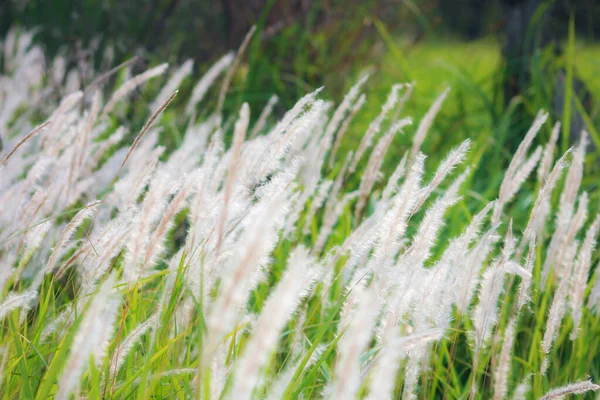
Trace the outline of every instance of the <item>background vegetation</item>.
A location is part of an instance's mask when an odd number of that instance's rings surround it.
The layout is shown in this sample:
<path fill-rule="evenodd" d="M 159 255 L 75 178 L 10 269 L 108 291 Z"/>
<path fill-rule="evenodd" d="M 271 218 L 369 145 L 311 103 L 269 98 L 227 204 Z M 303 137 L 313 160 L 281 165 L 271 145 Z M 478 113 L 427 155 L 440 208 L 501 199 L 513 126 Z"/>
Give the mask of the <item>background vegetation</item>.
<path fill-rule="evenodd" d="M 86 63 L 101 73 L 124 61 L 136 57 L 128 73 L 132 75 L 166 61 L 174 68 L 190 58 L 194 60 L 193 74 L 184 80 L 178 96 L 161 117 L 159 142 L 171 151 L 180 145 L 189 120 L 180 118 L 193 84 L 222 54 L 237 48 L 252 25 L 258 26 L 224 102 L 225 116 L 235 116 L 244 102 L 250 104 L 252 124 L 273 93 L 281 97 L 274 112 L 281 117 L 300 97 L 324 85 L 323 97 L 338 102 L 363 73 L 370 72 L 366 108 L 354 119 L 334 165 L 328 172 L 334 178 L 347 151 L 356 149 L 369 125 L 380 111 L 394 82 L 415 82 L 415 90 L 403 113 L 420 119 L 446 86 L 452 89 L 422 148 L 429 155 L 426 181 L 433 175 L 433 167 L 453 148 L 469 137 L 474 143 L 465 163 L 473 167 L 468 190 L 448 219 L 441 238 L 456 237 L 478 209 L 496 197 L 509 161 L 539 109 L 549 110 L 550 117 L 533 144 L 545 144 L 549 140 L 553 123 L 570 113 L 574 124 L 566 124 L 558 146 L 561 152 L 577 142 L 578 128 L 586 127 L 592 142 L 586 157 L 582 188 L 589 193 L 590 215 L 594 215 L 599 206 L 600 106 L 600 48 L 594 19 L 600 12 L 596 2 L 536 2 L 537 16 L 556 9 L 551 16 L 558 31 L 551 42 L 535 41 L 526 59 L 519 59 L 517 70 L 505 47 L 506 19 L 512 2 L 444 1 L 252 1 L 192 2 L 165 0 L 132 2 L 90 0 L 45 2 L 32 0 L 24 2 L 4 2 L 0 9 L 0 34 L 4 35 L 12 25 L 38 30 L 34 40 L 45 48 L 49 60 L 62 53 L 70 67 L 80 67 L 79 86 L 84 90 L 96 77 L 87 75 Z M 534 395 L 589 373 L 594 381 L 600 380 L 600 319 L 587 313 L 579 340 L 569 342 L 570 321 L 564 325 L 551 356 L 553 368 L 547 377 L 534 379 Z M 466 398 L 473 361 L 465 339 L 471 322 L 459 320 L 453 326 L 454 332 L 436 346 L 437 357 L 420 391 L 420 397 Z M 184 375 L 168 378 L 169 388 L 158 386 L 159 379 L 138 391 L 136 378 L 149 379 L 150 373 L 169 372 L 169 359 L 150 351 L 142 356 L 132 354 L 120 379 L 125 384 L 112 388 L 117 397 L 187 395 L 195 392 Z M 21 372 L 10 376 L 4 398 L 32 395 L 39 384 L 38 397 L 51 391 L 50 381 L 60 372 L 47 365 L 45 355 L 62 347 L 17 349 L 27 355 L 10 360 L 12 369 Z M 545 311 L 526 317 L 516 339 L 513 384 L 538 368 L 542 358 L 539 348 L 527 347 L 530 340 L 541 340 Z M 148 82 L 110 121 L 115 127 L 126 121 L 132 126 L 129 141 L 147 119 L 149 105 L 166 81 L 167 76 Z M 328 324 L 340 311 L 344 298 L 342 287 L 335 287 L 331 296 L 332 309 L 305 323 L 307 337 L 331 344 L 335 339 L 335 330 Z M 325 352 L 316 367 L 293 389 L 308 398 L 321 391 L 335 364 L 335 354 Z M 522 194 L 505 210 L 513 219 L 515 233 L 524 230 L 539 182 L 526 182 Z M 159 284 L 154 291 L 126 293 L 130 307 L 124 331 L 130 332 L 152 312 L 142 296 L 157 300 Z M 51 314 L 72 296 L 68 285 L 46 279 L 42 293 L 46 300 L 37 311 L 41 315 Z M 381 169 L 386 178 L 393 172 L 411 142 L 417 123 L 395 138 Z M 145 346 L 163 345 L 169 356 L 185 352 L 189 343 L 172 341 L 166 326 L 154 342 L 145 338 Z M 273 281 L 281 277 L 292 243 L 282 240 L 274 250 Z M 352 211 L 345 210 L 329 245 L 341 244 L 352 228 Z M 262 285 L 254 291 L 250 309 L 259 311 L 269 295 L 269 285 Z M 217 104 L 218 85 L 199 109 L 199 119 L 209 116 Z M 550 294 L 535 292 L 531 308 L 544 311 L 552 299 Z M 98 385 L 103 366 L 91 369 L 86 381 L 89 388 Z M 507 306 L 502 309 L 500 325 L 504 331 L 515 293 L 509 292 Z M 316 217 L 311 232 L 299 241 L 311 246 L 320 227 Z M 343 187 L 347 193 L 360 187 L 360 177 L 352 175 Z M 118 87 L 127 77 L 124 69 L 111 78 L 109 88 Z M 36 325 L 30 332 L 18 331 L 23 337 L 39 339 L 42 327 Z M 572 76 L 572 90 L 554 83 L 562 77 Z M 492 363 L 488 358 L 479 372 L 485 383 Z M 517 93 L 505 89 L 515 75 L 520 77 Z M 314 298 L 305 306 L 312 312 L 321 306 Z M 526 25 L 534 33 L 540 19 L 532 18 Z M 233 123 L 226 132 L 225 143 L 232 143 Z M 490 385 L 483 387 L 482 399 L 492 395 Z M 284 339 L 292 336 L 293 321 L 286 331 Z M 35 377 L 25 385 L 22 379 L 27 373 Z M 17 328 L 7 325 L 2 328 L 16 335 Z M 385 182 L 377 182 L 374 191 L 382 191 Z M 90 398 L 102 398 L 102 393 L 90 392 Z M 174 291 L 185 290 L 178 280 Z M 415 232 L 418 224 L 412 223 L 408 231 Z M 435 248 L 435 259 L 445 249 Z M 593 253 L 593 265 L 597 265 L 598 253 Z M 374 211 L 370 202 L 366 215 Z M 243 347 L 243 340 L 231 352 Z"/>

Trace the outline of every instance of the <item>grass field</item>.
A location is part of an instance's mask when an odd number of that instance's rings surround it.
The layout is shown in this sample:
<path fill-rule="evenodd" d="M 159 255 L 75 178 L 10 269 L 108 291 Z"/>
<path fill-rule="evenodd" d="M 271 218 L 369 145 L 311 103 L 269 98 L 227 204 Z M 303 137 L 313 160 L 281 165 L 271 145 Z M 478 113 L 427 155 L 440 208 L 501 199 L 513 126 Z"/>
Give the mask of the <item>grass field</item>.
<path fill-rule="evenodd" d="M 500 64 L 499 46 L 495 41 L 422 43 L 410 48 L 380 29 L 385 44 L 379 57 L 352 68 L 345 80 L 346 96 L 310 87 L 287 112 L 277 103 L 272 114 L 248 107 L 244 97 L 258 96 L 266 105 L 273 84 L 260 93 L 247 93 L 251 54 L 225 57 L 220 67 L 198 79 L 181 66 L 155 67 L 136 75 L 125 65 L 79 92 L 57 61 L 47 70 L 40 50 L 22 33 L 4 43 L 0 84 L 0 131 L 2 142 L 0 188 L 0 399 L 129 398 L 269 399 L 324 398 L 514 399 L 557 398 L 568 392 L 594 398 L 600 379 L 600 281 L 595 244 L 600 227 L 597 154 L 575 140 L 567 153 L 561 135 L 553 135 L 554 117 L 537 111 L 547 108 L 533 88 L 506 108 L 496 97 Z M 596 97 L 600 92 L 596 46 L 574 44 L 576 69 Z M 591 142 L 598 117 L 593 109 L 589 114 Z M 409 87 L 394 84 L 415 82 L 413 93 L 401 107 Z M 351 113 L 365 93 L 366 105 Z M 106 71 L 87 71 L 94 78 Z M 372 76 L 357 84 L 365 71 Z M 334 105 L 327 97 L 340 97 Z"/>

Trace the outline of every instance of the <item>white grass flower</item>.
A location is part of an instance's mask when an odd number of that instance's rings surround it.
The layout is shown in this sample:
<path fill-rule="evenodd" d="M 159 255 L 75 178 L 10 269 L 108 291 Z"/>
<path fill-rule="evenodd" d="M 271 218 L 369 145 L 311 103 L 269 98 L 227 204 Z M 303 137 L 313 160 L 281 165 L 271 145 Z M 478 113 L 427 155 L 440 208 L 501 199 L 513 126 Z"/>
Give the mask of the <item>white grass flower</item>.
<path fill-rule="evenodd" d="M 164 103 L 167 99 L 174 91 L 178 90 L 182 82 L 185 78 L 191 74 L 194 62 L 190 59 L 188 59 L 175 71 L 171 77 L 167 82 L 161 89 L 154 102 L 149 105 L 150 112 L 154 111 Z"/>
<path fill-rule="evenodd" d="M 79 211 L 67 225 L 56 244 L 48 261 L 44 267 L 38 271 L 31 286 L 33 288 L 39 287 L 45 275 L 54 271 L 57 263 L 62 255 L 64 254 L 65 248 L 74 233 L 85 220 L 93 216 L 101 203 L 96 201 L 87 204 L 83 209 Z"/>
<path fill-rule="evenodd" d="M 519 383 L 515 389 L 511 398 L 513 400 L 526 400 L 526 396 L 529 392 L 531 388 L 531 375 L 532 374 L 528 375 Z"/>
<path fill-rule="evenodd" d="M 151 79 L 162 74 L 166 71 L 168 64 L 165 63 L 148 70 L 128 80 L 113 94 L 111 98 L 105 106 L 103 112 L 105 115 L 111 113 L 117 104 L 134 89 Z"/>
<path fill-rule="evenodd" d="M 552 130 L 551 136 L 548 142 L 544 148 L 542 158 L 539 165 L 537 172 L 538 180 L 541 184 L 545 184 L 552 164 L 553 156 L 560 130 L 560 121 L 557 121 L 554 126 Z"/>
<path fill-rule="evenodd" d="M 362 211 L 366 204 L 368 195 L 370 194 L 375 183 L 388 148 L 389 148 L 396 133 L 400 131 L 403 127 L 412 123 L 412 120 L 407 118 L 392 124 L 386 133 L 378 142 L 371 154 L 362 175 L 359 190 L 359 197 L 355 212 L 356 217 L 362 215 Z"/>
<path fill-rule="evenodd" d="M 584 240 L 579 250 L 572 275 L 570 276 L 569 307 L 573 320 L 574 327 L 571 336 L 572 341 L 577 338 L 579 331 L 585 290 L 591 265 L 592 257 L 592 252 L 595 246 L 598 233 L 600 229 L 600 215 L 597 215 L 587 232 Z"/>
<path fill-rule="evenodd" d="M 38 293 L 35 291 L 25 291 L 27 292 L 19 293 L 11 292 L 6 298 L 0 305 L 0 322 L 8 314 L 12 311 L 19 308 L 24 309 L 28 309 L 31 305 L 34 300 L 37 299 Z"/>
<path fill-rule="evenodd" d="M 509 321 L 505 329 L 504 337 L 499 359 L 496 368 L 494 376 L 494 400 L 501 400 L 505 398 L 508 392 L 508 388 L 510 376 L 513 345 L 515 338 L 515 330 L 517 321 L 514 315 Z"/>
<path fill-rule="evenodd" d="M 354 289 L 357 292 L 356 299 L 357 308 L 349 321 L 342 316 L 342 331 L 339 333 L 344 335 L 340 341 L 339 346 L 339 353 L 335 368 L 335 379 L 332 389 L 332 398 L 341 400 L 354 398 L 359 388 L 361 368 L 360 357 L 367 346 L 372 335 L 372 331 L 375 325 L 379 307 L 379 301 L 375 291 L 371 288 L 366 288 L 359 286 Z"/>
<path fill-rule="evenodd" d="M 133 330 L 129 334 L 125 339 L 121 341 L 113 353 L 110 363 L 111 376 L 114 377 L 119 371 L 121 367 L 125 362 L 129 353 L 147 331 L 148 332 L 158 320 L 158 314 L 154 314 L 144 322 L 139 325 Z"/>
<path fill-rule="evenodd" d="M 451 150 L 444 160 L 440 163 L 436 172 L 431 180 L 421 191 L 419 199 L 415 205 L 415 213 L 430 195 L 457 165 L 463 162 L 470 147 L 471 140 L 467 139 L 461 143 L 461 145 L 456 148 Z"/>
<path fill-rule="evenodd" d="M 196 106 L 203 98 L 214 82 L 231 64 L 234 58 L 234 54 L 230 52 L 221 57 L 216 63 L 211 66 L 194 87 L 185 111 L 188 115 L 192 114 Z"/>
<path fill-rule="evenodd" d="M 356 84 L 350 88 L 350 89 L 344 97 L 342 101 L 335 111 L 328 124 L 325 130 L 324 136 L 325 140 L 325 151 L 328 151 L 333 141 L 333 138 L 341 123 L 346 113 L 351 107 L 352 104 L 360 94 L 360 90 L 369 77 L 366 73 L 364 76 L 360 78 Z"/>
<path fill-rule="evenodd" d="M 600 389 L 600 385 L 597 385 L 592 382 L 588 380 L 589 381 L 582 381 L 568 384 L 562 387 L 557 388 L 553 389 L 540 398 L 540 400 L 555 400 L 562 399 L 569 395 L 576 394 L 581 394 L 585 393 L 589 391 L 596 391 Z"/>
<path fill-rule="evenodd" d="M 443 329 L 435 328 L 411 334 L 407 336 L 400 336 L 396 330 L 392 329 L 388 331 L 387 337 L 381 349 L 372 374 L 372 379 L 367 400 L 386 400 L 391 398 L 396 381 L 397 372 L 399 369 L 401 359 L 409 352 L 417 346 L 423 346 L 434 341 L 438 341 L 442 338 L 444 333 Z"/>
<path fill-rule="evenodd" d="M 112 289 L 115 282 L 115 275 L 111 274 L 100 287 L 98 292 L 91 301 L 71 345 L 71 353 L 67 361 L 58 384 L 57 398 L 66 400 L 70 398 L 71 393 L 78 392 L 80 383 L 80 379 L 89 364 L 90 357 L 92 357 L 97 365 L 101 362 L 112 336 L 120 302 L 119 298 Z"/>
<path fill-rule="evenodd" d="M 411 161 L 419 153 L 422 145 L 429 130 L 432 125 L 434 120 L 447 96 L 451 88 L 448 88 L 442 92 L 430 107 L 429 109 L 421 121 L 414 136 L 413 145 L 411 149 L 410 155 Z"/>
<path fill-rule="evenodd" d="M 330 153 L 329 158 L 330 162 L 329 167 L 332 168 L 334 164 L 337 152 L 348 129 L 354 117 L 357 113 L 366 103 L 366 95 L 362 94 L 357 100 L 352 107 L 348 115 L 338 130 L 333 147 Z"/>
<path fill-rule="evenodd" d="M 272 95 L 268 101 L 266 105 L 259 116 L 250 133 L 249 137 L 252 139 L 256 137 L 258 133 L 260 133 L 264 128 L 268 119 L 272 113 L 274 107 L 277 103 L 279 99 L 277 95 Z"/>
<path fill-rule="evenodd" d="M 504 205 L 511 200 L 514 195 L 519 189 L 521 184 L 533 169 L 542 152 L 538 151 L 527 161 L 526 154 L 533 140 L 548 117 L 548 114 L 542 111 L 539 111 L 532 125 L 517 149 L 505 173 L 499 192 L 499 200 L 494 211 L 493 221 L 495 225 L 499 221 Z"/>
<path fill-rule="evenodd" d="M 306 294 L 316 277 L 316 271 L 306 250 L 300 247 L 293 251 L 289 258 L 286 272 L 265 304 L 262 310 L 253 333 L 235 370 L 235 377 L 231 397 L 237 399 L 249 399 L 258 380 L 261 369 L 267 362 L 271 353 L 277 344 L 279 332 L 290 317 L 299 303 Z"/>
<path fill-rule="evenodd" d="M 392 86 L 390 93 L 386 101 L 383 105 L 380 113 L 369 126 L 362 139 L 356 151 L 352 162 L 349 168 L 349 173 L 353 173 L 367 148 L 371 146 L 375 135 L 380 131 L 382 123 L 389 113 L 395 106 L 398 101 L 399 92 L 404 85 L 397 84 Z"/>
<path fill-rule="evenodd" d="M 531 284 L 531 276 L 532 276 L 536 258 L 536 247 L 537 243 L 535 235 L 530 238 L 528 246 L 529 247 L 525 262 L 525 269 L 529 275 L 522 277 L 520 286 L 519 287 L 519 292 L 517 306 L 518 310 L 521 310 L 522 307 L 530 301 L 529 293 Z"/>
<path fill-rule="evenodd" d="M 492 329 L 495 325 L 498 319 L 498 304 L 500 296 L 504 290 L 504 277 L 507 272 L 512 272 L 513 268 L 508 268 L 514 264 L 509 260 L 514 252 L 515 240 L 512 234 L 512 223 L 505 237 L 505 244 L 501 256 L 496 259 L 484 273 L 482 278 L 481 285 L 479 292 L 479 302 L 473 312 L 473 323 L 475 330 L 473 337 L 475 346 L 475 354 L 478 355 L 484 345 L 490 337 L 492 333 Z"/>

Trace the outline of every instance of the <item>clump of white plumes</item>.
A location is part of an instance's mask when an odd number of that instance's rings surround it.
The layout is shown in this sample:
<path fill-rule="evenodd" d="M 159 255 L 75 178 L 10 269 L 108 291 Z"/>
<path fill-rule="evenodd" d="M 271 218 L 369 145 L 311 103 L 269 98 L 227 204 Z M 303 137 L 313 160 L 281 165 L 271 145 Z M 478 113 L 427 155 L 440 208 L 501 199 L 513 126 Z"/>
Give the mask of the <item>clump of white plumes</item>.
<path fill-rule="evenodd" d="M 464 190 L 473 168 L 463 168 L 474 142 L 467 139 L 452 149 L 427 180 L 426 156 L 420 150 L 449 92 L 444 90 L 421 120 L 410 147 L 392 155 L 394 137 L 413 120 L 399 116 L 415 85 L 397 83 L 354 150 L 337 156 L 353 120 L 366 103 L 366 75 L 353 86 L 337 108 L 319 98 L 321 88 L 303 97 L 278 121 L 274 114 L 275 94 L 262 110 L 252 110 L 245 102 L 233 117 L 223 120 L 223 101 L 252 34 L 248 35 L 237 54 L 227 53 L 195 84 L 186 106 L 180 147 L 171 151 L 160 144 L 170 126 L 160 126 L 168 107 L 194 66 L 190 60 L 177 68 L 150 104 L 151 116 L 128 148 L 121 145 L 130 129 L 115 125 L 115 116 L 123 116 L 136 89 L 167 71 L 166 63 L 126 79 L 105 101 L 101 82 L 81 92 L 64 60 L 58 57 L 51 66 L 52 80 L 70 82 L 71 93 L 55 103 L 39 87 L 44 62 L 28 34 L 12 35 L 4 43 L 0 114 L 0 132 L 4 146 L 0 159 L 0 202 L 6 205 L 0 215 L 0 320 L 20 310 L 19 326 L 26 338 L 31 321 L 44 327 L 39 338 L 43 343 L 73 336 L 72 349 L 58 383 L 63 399 L 80 392 L 92 357 L 105 384 L 119 386 L 124 367 L 164 339 L 187 342 L 169 370 L 134 381 L 142 387 L 152 379 L 179 374 L 195 374 L 194 389 L 215 397 L 245 398 L 290 394 L 299 387 L 293 377 L 321 373 L 310 366 L 328 363 L 323 354 L 336 355 L 323 377 L 324 396 L 346 400 L 362 394 L 371 399 L 388 399 L 400 391 L 395 378 L 402 373 L 404 398 L 416 397 L 435 344 L 448 337 L 467 315 L 472 322 L 473 364 L 471 368 L 472 389 L 479 381 L 479 359 L 494 359 L 494 396 L 500 400 L 512 391 L 517 399 L 531 389 L 526 383 L 511 388 L 510 372 L 520 322 L 538 290 L 553 291 L 541 345 L 545 354 L 550 352 L 567 313 L 573 318 L 573 340 L 589 314 L 583 310 L 600 218 L 588 222 L 593 196 L 581 191 L 587 135 L 552 166 L 559 129 L 556 124 L 548 142 L 530 151 L 548 115 L 540 111 L 509 165 L 495 200 L 479 198 Z M 505 212 L 537 165 L 539 189 L 522 234 L 505 221 Z M 54 314 L 29 312 L 43 301 L 55 301 L 48 293 L 48 283 L 69 277 L 77 293 Z M 331 322 L 332 343 L 309 343 L 303 332 L 315 315 L 306 315 L 310 305 L 317 303 L 318 313 L 338 315 Z M 152 311 L 117 331 L 115 324 L 122 296 L 156 303 Z M 481 201 L 456 238 L 445 234 L 446 217 L 475 198 Z M 196 109 L 220 75 L 224 75 L 215 112 L 197 121 Z M 506 296 L 514 277 L 519 281 L 516 303 L 507 318 L 498 312 Z M 546 399 L 597 388 L 588 381 L 549 392 Z M 586 305 L 594 310 L 600 300 L 600 277 L 597 273 Z M 552 210 L 551 197 L 569 167 L 557 210 Z M 286 324 L 294 324 L 295 338 L 292 345 L 283 340 Z M 397 160 L 389 178 L 382 168 L 384 157 Z M 487 345 L 505 325 L 501 349 Z M 32 124 L 29 117 L 34 111 L 50 117 L 45 122 Z M 15 115 L 29 97 L 35 100 L 24 115 Z M 332 304 L 330 294 L 335 287 L 344 306 Z M 253 307 L 258 292 L 268 293 L 258 309 Z M 555 215 L 554 231 L 549 231 L 548 216 Z M 541 273 L 545 286 L 537 287 L 536 273 Z M 276 377 L 264 375 L 273 369 L 283 369 Z M 0 367 L 11 367 L 5 352 Z M 293 316 L 298 308 L 304 313 L 295 322 Z M 277 284 L 263 292 L 274 276 Z"/>

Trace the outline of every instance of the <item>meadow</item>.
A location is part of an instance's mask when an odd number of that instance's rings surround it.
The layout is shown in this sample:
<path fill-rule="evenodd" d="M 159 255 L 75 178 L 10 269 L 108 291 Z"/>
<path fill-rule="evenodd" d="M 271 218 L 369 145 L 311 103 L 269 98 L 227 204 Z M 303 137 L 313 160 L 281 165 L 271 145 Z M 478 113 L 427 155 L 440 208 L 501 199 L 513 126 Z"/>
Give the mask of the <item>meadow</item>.
<path fill-rule="evenodd" d="M 275 93 L 254 93 L 250 72 L 255 59 L 249 39 L 195 77 L 191 60 L 175 65 L 156 64 L 139 71 L 129 62 L 96 72 L 91 66 L 69 69 L 60 55 L 48 62 L 28 31 L 14 29 L 2 41 L 0 87 L 0 397 L 4 399 L 136 398 L 261 399 L 331 398 L 552 399 L 579 394 L 594 399 L 600 380 L 600 274 L 595 246 L 600 228 L 596 112 L 585 113 L 587 131 L 577 136 L 548 113 L 550 102 L 535 76 L 528 95 L 504 105 L 496 98 L 500 52 L 496 42 L 432 43 L 410 49 L 379 28 L 385 47 L 372 65 L 356 65 L 344 78 L 344 95 L 308 85 L 298 85 L 298 100 L 289 105 Z M 594 93 L 599 93 L 597 47 L 570 40 L 572 63 Z"/>

